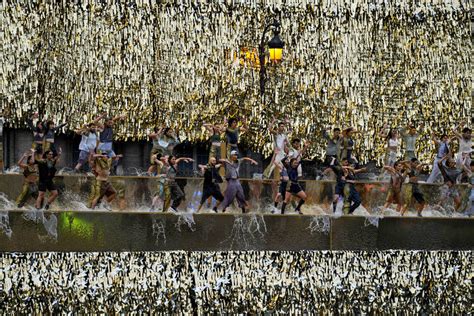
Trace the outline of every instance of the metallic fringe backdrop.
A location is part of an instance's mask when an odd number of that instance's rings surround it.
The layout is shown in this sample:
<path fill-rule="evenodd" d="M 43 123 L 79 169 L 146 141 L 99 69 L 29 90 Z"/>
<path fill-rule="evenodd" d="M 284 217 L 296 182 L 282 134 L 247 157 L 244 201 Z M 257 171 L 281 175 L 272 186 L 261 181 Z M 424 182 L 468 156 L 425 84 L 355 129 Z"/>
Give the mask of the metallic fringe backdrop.
<path fill-rule="evenodd" d="M 278 312 L 286 314 L 304 313 L 345 314 L 388 314 L 409 312 L 415 314 L 467 314 L 472 311 L 472 252 L 436 251 L 332 252 L 184 252 L 106 253 L 0 253 L 0 308 L 7 314 L 77 313 L 81 314 L 100 313 L 118 314 L 136 312 L 202 314 Z"/>
<path fill-rule="evenodd" d="M 452 128 L 457 121 L 472 118 L 471 92 L 472 86 L 471 75 L 472 53 L 469 16 L 470 0 L 395 1 L 363 0 L 282 1 L 255 0 L 245 1 L 146 1 L 140 0 L 36 1 L 4 0 L 0 5 L 0 33 L 2 44 L 0 52 L 0 109 L 14 128 L 24 126 L 28 111 L 37 111 L 60 122 L 67 120 L 70 128 L 79 126 L 103 110 L 111 114 L 127 114 L 127 120 L 117 128 L 120 139 L 144 139 L 148 129 L 163 124 L 180 128 L 182 136 L 194 141 L 208 138 L 201 122 L 222 122 L 225 116 L 248 117 L 252 128 L 243 139 L 254 149 L 271 152 L 270 137 L 266 127 L 273 118 L 290 118 L 294 130 L 292 135 L 313 140 L 310 155 L 321 155 L 325 147 L 319 131 L 326 126 L 354 126 L 362 132 L 357 138 L 358 154 L 362 161 L 381 157 L 386 143 L 376 134 L 386 121 L 393 126 L 405 126 L 408 122 L 425 123 L 423 134 Z M 256 51 L 264 25 L 276 16 L 281 22 L 281 37 L 286 43 L 283 63 L 268 66 L 267 104 L 263 104 L 259 91 L 258 61 Z M 425 136 L 419 143 L 419 155 L 425 160 L 431 156 L 433 145 Z"/>

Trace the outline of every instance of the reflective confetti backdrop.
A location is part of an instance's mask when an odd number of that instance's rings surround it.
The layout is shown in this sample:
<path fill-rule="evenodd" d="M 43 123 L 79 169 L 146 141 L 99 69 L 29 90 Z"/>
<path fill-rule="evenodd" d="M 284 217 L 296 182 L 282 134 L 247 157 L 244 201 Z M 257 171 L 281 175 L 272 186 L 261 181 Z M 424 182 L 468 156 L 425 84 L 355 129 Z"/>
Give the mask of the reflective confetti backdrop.
<path fill-rule="evenodd" d="M 302 313 L 371 314 L 415 313 L 420 314 L 448 314 L 459 315 L 472 313 L 472 252 L 452 252 L 396 251 L 374 252 L 196 252 L 94 253 L 0 253 L 0 307 L 6 314 L 79 313 L 98 313 L 119 314 L 132 312 L 185 314 L 258 313 L 264 312 L 288 314 Z"/>
<path fill-rule="evenodd" d="M 451 128 L 456 121 L 472 117 L 470 66 L 472 60 L 469 17 L 469 0 L 394 1 L 338 0 L 308 1 L 214 1 L 210 2 L 182 1 L 177 4 L 173 1 L 64 1 L 60 2 L 5 0 L 0 5 L 0 35 L 3 46 L 0 52 L 0 108 L 14 127 L 24 126 L 27 111 L 39 109 L 40 113 L 60 121 L 69 120 L 71 127 L 77 127 L 103 110 L 113 114 L 126 114 L 128 119 L 119 129 L 118 136 L 123 139 L 143 139 L 148 129 L 160 123 L 180 127 L 182 135 L 193 141 L 207 138 L 201 125 L 203 121 L 221 122 L 224 116 L 248 116 L 252 129 L 243 139 L 256 149 L 269 153 L 271 148 L 267 125 L 273 118 L 291 117 L 295 135 L 313 140 L 311 155 L 322 155 L 324 147 L 319 131 L 328 125 L 354 126 L 363 132 L 357 138 L 361 161 L 382 156 L 384 142 L 376 134 L 386 121 L 396 127 L 412 121 L 425 123 L 424 132 Z M 276 16 L 282 23 L 281 35 L 286 44 L 283 63 L 269 66 L 266 105 L 259 94 L 258 67 L 253 58 L 240 58 L 241 52 L 257 47 L 265 23 Z M 425 160 L 431 156 L 432 144 L 425 138 L 419 142 L 420 157 Z"/>

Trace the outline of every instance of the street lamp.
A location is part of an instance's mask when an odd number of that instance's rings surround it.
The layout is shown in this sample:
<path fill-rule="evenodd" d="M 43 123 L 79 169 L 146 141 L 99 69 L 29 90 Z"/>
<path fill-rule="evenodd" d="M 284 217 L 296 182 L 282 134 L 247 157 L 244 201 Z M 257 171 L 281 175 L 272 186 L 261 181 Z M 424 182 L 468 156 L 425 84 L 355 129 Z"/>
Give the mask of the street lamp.
<path fill-rule="evenodd" d="M 276 63 L 281 61 L 284 43 L 279 37 L 280 29 L 280 23 L 276 20 L 266 25 L 264 29 L 259 47 L 260 76 L 260 92 L 263 99 L 264 99 L 265 91 L 266 76 L 265 61 L 266 33 L 273 27 L 274 37 L 267 43 L 269 48 L 270 58 L 271 61 Z"/>

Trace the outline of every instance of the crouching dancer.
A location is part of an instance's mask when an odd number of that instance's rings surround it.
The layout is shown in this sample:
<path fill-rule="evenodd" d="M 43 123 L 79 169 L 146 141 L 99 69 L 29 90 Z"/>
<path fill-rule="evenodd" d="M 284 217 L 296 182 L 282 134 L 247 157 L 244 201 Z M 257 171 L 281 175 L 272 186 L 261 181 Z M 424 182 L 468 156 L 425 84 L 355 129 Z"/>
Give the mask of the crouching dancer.
<path fill-rule="evenodd" d="M 106 203 L 102 202 L 102 204 L 106 209 L 110 211 L 111 209 L 110 203 L 113 201 L 117 193 L 115 189 L 112 185 L 109 178 L 113 162 L 113 160 L 116 160 L 122 157 L 122 155 L 116 155 L 112 158 L 110 158 L 106 155 L 98 151 L 98 153 L 92 156 L 94 169 L 96 177 L 95 185 L 93 187 L 94 197 L 91 203 L 91 208 L 94 209 L 100 200 L 101 201 L 106 196 Z"/>
<path fill-rule="evenodd" d="M 221 192 L 219 185 L 219 183 L 222 183 L 223 181 L 218 171 L 222 164 L 217 164 L 216 157 L 210 157 L 208 165 L 199 165 L 201 170 L 204 175 L 203 193 L 199 207 L 197 211 L 198 213 L 205 202 L 209 197 L 213 197 L 217 200 L 217 204 L 212 210 L 217 213 L 217 209 L 222 201 L 225 199 Z"/>
<path fill-rule="evenodd" d="M 21 192 L 16 201 L 17 207 L 19 208 L 23 207 L 30 197 L 32 197 L 36 200 L 38 193 L 38 188 L 37 184 L 38 178 L 38 167 L 35 163 L 35 150 L 31 148 L 31 151 L 26 153 L 22 156 L 18 162 L 18 165 L 23 169 L 24 181 L 22 192 Z M 22 162 L 27 158 L 26 164 Z"/>
<path fill-rule="evenodd" d="M 224 213 L 226 209 L 236 198 L 240 208 L 241 208 L 243 213 L 245 213 L 247 204 L 243 190 L 242 186 L 239 180 L 239 172 L 240 166 L 243 161 L 248 161 L 255 165 L 259 164 L 256 161 L 250 158 L 246 157 L 238 159 L 238 152 L 233 149 L 230 153 L 230 160 L 224 159 L 219 161 L 226 164 L 226 174 L 227 186 L 226 190 L 224 194 L 224 199 L 222 209 Z"/>
<path fill-rule="evenodd" d="M 53 151 L 49 150 L 43 154 L 43 159 L 35 160 L 35 162 L 38 166 L 39 176 L 39 192 L 38 197 L 36 201 L 36 208 L 41 209 L 45 195 L 47 189 L 50 193 L 50 195 L 45 206 L 45 209 L 48 210 L 50 206 L 58 196 L 58 192 L 53 180 L 55 176 L 56 170 L 55 166 L 60 157 L 62 152 L 60 147 L 56 156 L 55 157 Z"/>

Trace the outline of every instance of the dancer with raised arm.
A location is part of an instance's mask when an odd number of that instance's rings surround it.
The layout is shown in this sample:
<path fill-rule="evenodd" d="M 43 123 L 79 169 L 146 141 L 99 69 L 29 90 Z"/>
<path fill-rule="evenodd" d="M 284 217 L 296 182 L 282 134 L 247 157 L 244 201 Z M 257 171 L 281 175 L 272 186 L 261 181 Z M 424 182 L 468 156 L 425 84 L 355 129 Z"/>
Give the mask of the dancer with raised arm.
<path fill-rule="evenodd" d="M 41 210 L 46 191 L 50 191 L 50 195 L 44 208 L 48 210 L 50 206 L 58 196 L 58 192 L 53 179 L 54 179 L 57 169 L 55 167 L 61 156 L 62 151 L 60 147 L 56 156 L 54 154 L 51 150 L 45 151 L 43 154 L 43 158 L 39 160 L 35 160 L 35 162 L 38 166 L 39 176 L 39 183 L 38 187 L 39 191 L 38 197 L 36 201 L 36 208 Z"/>
<path fill-rule="evenodd" d="M 221 125 L 216 125 L 208 123 L 204 123 L 203 126 L 207 129 L 210 134 L 209 143 L 210 147 L 209 152 L 209 157 L 213 157 L 216 158 L 216 161 L 222 157 L 221 155 L 221 151 L 222 139 L 221 134 L 225 131 L 225 127 Z"/>
<path fill-rule="evenodd" d="M 279 122 L 277 128 L 274 127 L 275 122 L 275 118 L 269 126 L 269 130 L 272 135 L 274 139 L 274 152 L 270 163 L 264 171 L 262 175 L 266 178 L 270 178 L 273 171 L 275 169 L 276 163 L 279 163 L 285 156 L 285 149 L 289 144 L 288 137 L 286 131 L 286 126 L 285 122 Z"/>
<path fill-rule="evenodd" d="M 440 171 L 438 162 L 442 160 L 445 161 L 445 159 L 442 159 L 450 153 L 449 140 L 448 136 L 447 134 L 443 134 L 440 139 L 436 138 L 436 134 L 434 132 L 432 135 L 432 140 L 438 146 L 437 155 L 434 161 L 431 174 L 430 175 L 426 182 L 429 183 L 434 183 L 441 174 L 441 171 Z"/>
<path fill-rule="evenodd" d="M 289 163 L 289 159 L 288 157 L 284 157 L 281 161 L 276 164 L 277 168 L 279 168 L 280 174 L 280 178 L 279 189 L 275 197 L 274 202 L 274 207 L 277 208 L 280 201 L 280 200 L 284 203 L 286 198 L 286 194 L 288 187 L 289 179 L 288 170 L 290 167 Z"/>
<path fill-rule="evenodd" d="M 45 145 L 44 149 L 45 151 L 50 150 L 54 152 L 52 153 L 56 156 L 57 152 L 55 145 L 55 134 L 62 128 L 67 125 L 67 122 L 63 123 L 56 127 L 54 121 L 50 120 L 46 122 L 46 126 L 44 138 L 45 138 Z"/>
<path fill-rule="evenodd" d="M 289 163 L 288 176 L 290 182 L 290 186 L 285 195 L 285 199 L 282 206 L 281 214 L 285 214 L 286 205 L 289 203 L 292 196 L 295 196 L 299 198 L 299 202 L 294 211 L 300 214 L 303 214 L 301 210 L 301 206 L 305 203 L 307 196 L 299 183 L 298 167 L 300 166 L 301 160 L 297 158 L 291 158 Z"/>
<path fill-rule="evenodd" d="M 404 160 L 410 160 L 417 157 L 415 153 L 416 149 L 416 142 L 420 135 L 419 134 L 417 130 L 415 125 L 413 123 L 408 126 L 408 128 L 403 128 L 401 131 L 401 135 L 403 139 L 404 147 L 405 150 L 404 155 Z M 425 125 L 421 124 L 420 127 L 421 128 Z"/>
<path fill-rule="evenodd" d="M 437 164 L 440 171 L 443 177 L 444 183 L 447 187 L 447 189 L 442 195 L 439 204 L 446 203 L 447 198 L 452 198 L 454 202 L 454 207 L 456 211 L 460 208 L 461 204 L 461 200 L 459 192 L 456 186 L 457 181 L 459 176 L 462 174 L 462 170 L 456 167 L 456 162 L 452 159 L 450 154 L 447 154 L 439 160 Z M 444 160 L 447 163 L 443 164 Z"/>
<path fill-rule="evenodd" d="M 333 130 L 332 136 L 329 135 L 329 128 L 325 129 L 323 132 L 323 138 L 326 139 L 327 143 L 325 155 L 325 164 L 330 166 L 334 158 L 338 159 L 337 158 L 340 152 L 341 148 L 342 137 L 340 135 L 340 129 L 336 127 Z"/>
<path fill-rule="evenodd" d="M 19 167 L 23 169 L 24 181 L 22 191 L 16 200 L 17 207 L 22 208 L 31 196 L 36 200 L 38 196 L 38 186 L 37 184 L 39 175 L 38 168 L 37 164 L 35 164 L 35 150 L 31 148 L 31 150 L 23 154 L 18 163 Z M 24 163 L 25 157 L 26 159 L 26 163 Z"/>
<path fill-rule="evenodd" d="M 417 214 L 420 218 L 425 204 L 425 200 L 423 195 L 418 185 L 418 175 L 421 170 L 425 165 L 421 163 L 415 158 L 411 158 L 411 159 L 408 165 L 407 164 L 409 181 L 406 187 L 404 204 L 401 210 L 401 215 L 404 215 L 415 199 Z"/>
<path fill-rule="evenodd" d="M 393 166 L 388 165 L 384 166 L 384 170 L 388 171 L 391 175 L 389 188 L 388 189 L 388 193 L 385 204 L 384 203 L 384 208 L 388 208 L 392 204 L 397 204 L 397 211 L 400 212 L 403 204 L 402 202 L 401 193 L 402 184 L 403 184 L 408 173 L 408 171 L 404 170 L 405 162 L 396 161 Z"/>
<path fill-rule="evenodd" d="M 227 142 L 227 158 L 228 160 L 231 156 L 231 152 L 234 151 L 239 152 L 238 150 L 238 146 L 240 134 L 242 132 L 246 132 L 248 129 L 245 118 L 242 119 L 242 126 L 238 126 L 238 120 L 235 118 L 230 118 L 227 123 L 227 126 L 225 130 Z"/>
<path fill-rule="evenodd" d="M 100 130 L 99 144 L 97 148 L 102 152 L 100 153 L 106 154 L 110 158 L 116 157 L 116 155 L 113 149 L 114 131 L 113 129 L 116 122 L 120 120 L 124 120 L 126 117 L 124 114 L 119 116 L 111 117 L 106 118 L 104 124 L 97 123 L 99 132 Z"/>
<path fill-rule="evenodd" d="M 44 138 L 46 131 L 44 124 L 39 118 L 35 125 L 34 123 L 33 125 L 33 120 L 37 118 L 38 118 L 38 113 L 34 113 L 31 117 L 27 119 L 27 123 L 33 133 L 33 142 L 32 147 L 35 151 L 35 159 L 36 159 L 40 160 L 42 157 L 44 149 Z"/>
<path fill-rule="evenodd" d="M 198 212 L 200 211 L 203 205 L 208 198 L 213 197 L 216 199 L 217 203 L 213 209 L 213 211 L 217 213 L 217 210 L 219 206 L 224 199 L 224 197 L 220 189 L 219 184 L 223 182 L 223 181 L 218 171 L 221 165 L 217 163 L 216 157 L 210 157 L 208 165 L 199 165 L 199 167 L 204 176 L 203 190 L 202 191 L 203 193 L 200 204 L 197 211 Z"/>
<path fill-rule="evenodd" d="M 350 164 L 357 164 L 358 162 L 353 153 L 355 146 L 355 142 L 353 138 L 353 135 L 358 132 L 355 128 L 351 127 L 348 127 L 342 131 L 342 138 L 340 148 L 341 148 L 338 159 L 342 163 L 343 159 L 347 159 Z"/>
<path fill-rule="evenodd" d="M 246 157 L 238 159 L 238 152 L 234 150 L 230 152 L 230 160 L 226 159 L 221 159 L 220 162 L 225 163 L 226 167 L 226 174 L 227 186 L 226 190 L 224 194 L 224 201 L 221 203 L 223 212 L 225 212 L 227 207 L 236 199 L 240 208 L 244 214 L 246 211 L 247 204 L 242 186 L 239 179 L 239 173 L 241 162 L 248 161 L 252 164 L 257 165 L 258 163 L 254 160 L 250 158 Z"/>
<path fill-rule="evenodd" d="M 456 157 L 457 168 L 461 168 L 463 164 L 465 167 L 470 168 L 471 159 L 470 156 L 472 149 L 473 144 L 472 140 L 473 134 L 472 136 L 472 131 L 469 127 L 464 127 L 466 123 L 462 122 L 458 127 L 454 128 L 453 132 L 459 143 L 459 148 Z M 458 129 L 462 129 L 461 133 L 459 133 Z"/>
<path fill-rule="evenodd" d="M 112 211 L 110 203 L 115 199 L 117 192 L 110 181 L 109 177 L 111 172 L 112 165 L 114 160 L 120 159 L 123 155 L 115 155 L 114 157 L 110 157 L 106 154 L 104 154 L 98 149 L 97 153 L 92 155 L 94 162 L 94 167 L 96 176 L 96 180 L 94 189 L 95 195 L 93 201 L 92 199 L 91 208 L 94 209 L 100 200 L 101 201 L 105 196 L 106 202 L 102 201 L 102 206 L 108 210 Z"/>
<path fill-rule="evenodd" d="M 396 129 L 389 128 L 387 124 L 385 124 L 383 129 L 379 133 L 382 137 L 386 139 L 387 143 L 386 152 L 386 157 L 385 162 L 386 166 L 388 166 L 393 167 L 395 163 L 397 160 L 397 156 L 399 149 L 400 144 L 400 140 L 398 138 L 398 130 Z"/>
<path fill-rule="evenodd" d="M 356 174 L 366 171 L 366 168 L 355 169 L 355 168 L 351 166 L 348 159 L 345 159 L 341 162 L 347 171 L 347 175 L 345 175 L 346 183 L 344 190 L 344 199 L 343 212 L 346 214 L 351 214 L 359 207 L 362 202 L 359 192 L 355 189 Z"/>
<path fill-rule="evenodd" d="M 75 167 L 74 171 L 78 173 L 84 165 L 88 162 L 90 153 L 95 153 L 95 150 L 98 144 L 97 127 L 98 122 L 102 119 L 105 114 L 99 116 L 92 122 L 75 131 L 76 134 L 81 135 L 81 141 L 79 145 L 79 150 L 80 150 L 78 162 Z M 88 166 L 92 169 L 92 166 Z"/>

